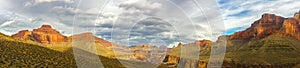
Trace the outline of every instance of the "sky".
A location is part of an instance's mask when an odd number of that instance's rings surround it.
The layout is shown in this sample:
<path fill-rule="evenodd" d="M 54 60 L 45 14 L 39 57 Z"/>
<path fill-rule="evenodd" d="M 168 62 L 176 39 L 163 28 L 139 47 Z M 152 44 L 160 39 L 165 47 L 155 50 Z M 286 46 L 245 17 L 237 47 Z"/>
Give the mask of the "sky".
<path fill-rule="evenodd" d="M 64 35 L 71 36 L 69 35 L 78 34 L 86 32 L 93 32 L 94 35 L 119 44 L 131 46 L 141 44 L 149 44 L 162 43 L 161 45 L 171 46 L 180 42 L 187 43 L 193 42 L 196 40 L 206 39 L 215 41 L 221 35 L 228 35 L 248 28 L 252 23 L 260 18 L 263 13 L 273 13 L 280 16 L 288 17 L 292 17 L 294 13 L 300 11 L 300 6 L 297 6 L 300 2 L 299 0 L 230 0 L 0 0 L 0 15 L 0 32 L 9 35 L 14 34 L 21 30 L 38 28 L 43 24 L 48 24 L 50 25 Z"/>

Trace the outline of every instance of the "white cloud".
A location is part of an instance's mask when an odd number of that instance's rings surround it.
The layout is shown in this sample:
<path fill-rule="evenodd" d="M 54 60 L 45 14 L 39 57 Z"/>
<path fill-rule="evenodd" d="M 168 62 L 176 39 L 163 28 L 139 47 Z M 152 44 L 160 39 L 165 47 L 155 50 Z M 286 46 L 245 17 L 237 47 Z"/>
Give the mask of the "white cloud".
<path fill-rule="evenodd" d="M 25 6 L 30 7 L 40 4 L 44 3 L 57 2 L 61 2 L 70 3 L 74 3 L 74 0 L 32 0 L 30 1 L 25 3 Z"/>
<path fill-rule="evenodd" d="M 75 1 L 71 0 L 34 0 L 35 3 L 42 3 L 51 2 L 60 1 L 68 3 L 73 3 Z"/>
<path fill-rule="evenodd" d="M 5 0 L 1 0 L 0 3 L 0 5 L 1 3 L 0 10 L 10 9 L 8 8 L 12 7 L 11 3 L 9 1 Z"/>
<path fill-rule="evenodd" d="M 14 12 L 28 17 L 26 22 L 32 22 L 37 20 L 39 24 L 34 24 L 38 26 L 29 27 L 25 29 L 32 29 L 37 27 L 41 24 L 45 23 L 50 24 L 58 30 L 63 31 L 64 35 L 71 35 L 73 30 L 78 33 L 86 32 L 90 32 L 95 28 L 97 32 L 95 34 L 105 38 L 106 39 L 110 39 L 109 35 L 111 35 L 112 29 L 117 33 L 122 35 L 131 32 L 125 29 L 131 29 L 132 25 L 133 25 L 142 19 L 146 18 L 149 16 L 157 17 L 162 19 L 173 26 L 168 27 L 173 29 L 169 32 L 157 33 L 162 37 L 160 38 L 177 37 L 178 35 L 182 38 L 181 42 L 187 42 L 185 43 L 194 42 L 194 40 L 199 40 L 203 38 L 211 38 L 206 35 L 210 35 L 208 28 L 212 27 L 201 27 L 203 26 L 207 26 L 207 22 L 203 21 L 205 19 L 200 19 L 196 17 L 201 17 L 201 15 L 193 15 L 196 14 L 202 14 L 200 13 L 196 13 L 200 11 L 194 8 L 197 7 L 190 7 L 196 5 L 191 1 L 179 1 L 173 0 L 169 1 L 161 0 L 153 1 L 155 0 L 119 0 L 109 1 L 104 9 L 103 13 L 100 13 L 101 6 L 105 4 L 98 0 L 94 0 L 82 1 L 79 7 L 76 6 L 80 3 L 78 1 L 70 2 L 72 0 L 47 0 L 43 1 L 35 0 L 27 0 L 21 1 L 15 0 L 11 0 L 12 5 L 15 5 L 14 10 L 7 10 L 10 12 Z M 13 29 L 9 29 L 13 32 L 26 28 L 17 28 Z M 10 25 L 6 29 L 16 27 L 18 26 Z M 207 15 L 212 15 L 217 11 L 212 11 Z M 188 19 L 193 17 L 194 24 Z M 26 3 L 30 3 L 30 7 L 23 5 Z M 118 40 L 123 41 L 128 38 L 118 39 Z M 158 29 L 166 29 L 161 27 L 155 27 Z M 75 14 L 77 16 L 73 19 Z M 23 22 L 18 24 L 24 24 Z M 198 29 L 198 25 L 202 25 L 199 27 Z M 210 22 L 216 24 L 212 21 Z"/>
<path fill-rule="evenodd" d="M 146 10 L 144 9 L 148 10 L 147 9 L 151 10 L 161 8 L 162 4 L 155 2 L 150 2 L 147 0 L 128 0 L 123 2 L 119 5 L 122 7 L 127 8 L 125 9 L 133 8 Z"/>
<path fill-rule="evenodd" d="M 237 1 L 225 1 L 224 3 L 220 3 L 221 10 L 225 19 L 224 18 L 226 27 L 227 30 L 232 29 L 239 27 L 249 27 L 252 23 L 260 18 L 263 13 L 272 13 L 281 16 L 287 17 L 291 17 L 293 13 L 297 12 L 300 10 L 300 6 L 295 5 L 298 4 L 300 4 L 300 1 L 298 0 L 276 0 L 268 1 L 258 0 L 244 1 L 241 0 Z M 246 11 L 248 12 L 246 13 L 242 13 Z M 224 0 L 220 0 L 218 1 L 222 1 Z"/>
<path fill-rule="evenodd" d="M 116 33 L 128 33 L 130 28 L 137 22 L 146 17 L 151 16 L 160 18 L 169 23 L 174 27 L 174 31 L 170 32 L 164 32 L 159 34 L 163 37 L 161 38 L 166 38 L 172 36 L 179 33 L 182 39 L 181 41 L 186 43 L 193 42 L 196 40 L 206 39 L 210 39 L 214 40 L 225 31 L 225 25 L 226 29 L 230 29 L 238 27 L 243 27 L 248 26 L 256 20 L 260 18 L 261 14 L 266 12 L 273 13 L 284 16 L 289 16 L 299 10 L 300 6 L 295 6 L 295 4 L 300 4 L 300 1 L 292 0 L 287 0 L 263 1 L 259 0 L 243 1 L 227 1 L 219 5 L 223 14 L 221 15 L 219 10 L 218 5 L 213 5 L 215 1 L 200 1 L 198 5 L 202 6 L 202 11 L 193 1 L 187 0 L 113 0 L 109 0 L 103 11 L 101 10 L 105 3 L 100 0 L 82 0 L 81 4 L 78 8 L 79 0 L 14 0 L 10 0 L 8 1 L 0 1 L 0 3 L 9 3 L 11 9 L 2 8 L 6 11 L 11 12 L 25 16 L 27 17 L 21 19 L 27 20 L 28 23 L 24 23 L 18 20 L 14 22 L 21 24 L 26 24 L 35 22 L 37 26 L 28 27 L 27 29 L 32 29 L 39 26 L 44 23 L 52 24 L 57 30 L 64 31 L 64 35 L 68 35 L 72 34 L 73 20 L 75 25 L 74 26 L 75 30 L 79 33 L 86 32 L 92 32 L 95 26 L 96 32 L 95 34 L 100 36 L 106 39 L 110 39 L 110 36 L 113 28 Z M 26 28 L 18 28 L 17 26 L 11 25 L 5 25 L 2 30 L 14 32 L 21 29 L 25 29 Z M 1 22 L 1 24 L 12 19 L 4 19 Z M 242 14 L 238 14 L 245 11 L 249 11 L 248 13 Z M 29 6 L 24 6 L 27 2 Z M 73 19 L 75 14 L 77 16 Z M 126 40 L 127 38 L 119 40 Z M 224 17 L 224 22 L 222 21 Z M 13 27 L 17 28 L 12 29 Z M 9 24 L 10 22 L 6 22 Z"/>
<path fill-rule="evenodd" d="M 0 29 L 1 28 L 11 25 L 9 24 L 12 24 L 16 21 L 14 20 L 9 20 L 11 21 L 7 21 L 0 25 Z"/>

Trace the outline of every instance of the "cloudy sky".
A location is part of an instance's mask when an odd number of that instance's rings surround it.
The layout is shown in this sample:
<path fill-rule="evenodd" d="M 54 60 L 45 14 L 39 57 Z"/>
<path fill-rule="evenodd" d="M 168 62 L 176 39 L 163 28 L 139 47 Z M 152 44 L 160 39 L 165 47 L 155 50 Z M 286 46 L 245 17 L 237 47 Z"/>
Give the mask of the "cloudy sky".
<path fill-rule="evenodd" d="M 216 40 L 219 35 L 228 34 L 245 29 L 254 21 L 259 19 L 263 13 L 272 13 L 286 17 L 291 17 L 296 12 L 300 10 L 300 6 L 296 6 L 300 3 L 298 0 L 254 0 L 248 1 L 250 0 L 0 0 L 0 32 L 9 35 L 16 33 L 21 30 L 37 28 L 44 24 L 49 24 L 59 31 L 63 34 L 68 36 L 73 34 L 77 34 L 87 32 L 92 32 L 97 36 L 123 45 L 152 44 L 159 42 L 164 44 L 160 45 L 166 45 L 175 44 L 179 42 L 188 43 L 203 39 Z"/>

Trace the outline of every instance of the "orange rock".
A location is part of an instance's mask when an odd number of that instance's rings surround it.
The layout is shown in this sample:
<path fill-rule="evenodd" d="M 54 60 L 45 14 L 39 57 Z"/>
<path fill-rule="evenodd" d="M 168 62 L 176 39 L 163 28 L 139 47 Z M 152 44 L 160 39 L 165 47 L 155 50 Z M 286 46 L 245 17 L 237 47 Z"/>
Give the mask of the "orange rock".
<path fill-rule="evenodd" d="M 282 32 L 283 30 L 284 32 L 283 36 L 284 35 L 288 35 L 294 37 L 299 40 L 300 40 L 299 26 L 298 22 L 300 22 L 293 18 L 289 18 L 284 21 Z"/>
<path fill-rule="evenodd" d="M 46 44 L 55 43 L 62 42 L 66 42 L 66 40 L 67 40 L 65 36 L 61 35 L 59 32 L 54 29 L 51 29 L 53 28 L 49 25 L 41 25 L 43 26 L 37 29 L 34 29 L 32 32 L 32 37 L 33 37 L 35 41 L 42 43 L 48 43 Z"/>
<path fill-rule="evenodd" d="M 31 32 L 27 30 L 23 30 L 19 31 L 17 34 L 13 34 L 12 37 L 20 40 L 30 40 L 30 38 Z"/>
<path fill-rule="evenodd" d="M 41 25 L 43 26 L 37 29 L 33 29 L 33 31 L 23 30 L 16 34 L 12 35 L 12 37 L 17 39 L 24 40 L 31 40 L 45 44 L 55 43 L 62 42 L 66 42 L 66 40 L 67 40 L 65 36 L 61 35 L 59 32 L 54 29 L 51 29 L 53 28 L 49 25 Z"/>
<path fill-rule="evenodd" d="M 258 20 L 254 22 L 251 26 L 252 27 L 250 27 L 243 31 L 237 32 L 233 34 L 228 37 L 228 40 L 250 40 L 254 38 L 263 38 L 273 33 L 277 32 L 281 29 L 283 21 L 284 21 L 284 18 L 279 16 L 277 16 L 273 14 L 263 14 L 261 19 Z"/>
<path fill-rule="evenodd" d="M 291 18 L 287 19 L 284 21 L 283 28 L 285 32 L 285 33 L 293 35 L 298 33 L 299 27 L 298 29 L 298 24 L 297 20 L 293 19 L 294 18 Z"/>
<path fill-rule="evenodd" d="M 300 12 L 294 14 L 294 18 L 298 20 L 300 19 L 299 16 L 300 18 Z"/>
<path fill-rule="evenodd" d="M 199 46 L 203 47 L 207 46 L 211 46 L 212 45 L 212 41 L 208 40 L 200 40 L 196 41 L 196 44 Z"/>
<path fill-rule="evenodd" d="M 285 18 L 278 16 L 277 16 L 273 14 L 266 14 L 262 15 L 262 18 L 254 22 L 250 27 L 245 30 L 238 32 L 237 32 L 233 34 L 228 36 L 228 40 L 251 40 L 256 38 L 260 39 L 276 33 L 276 35 L 281 36 L 290 36 L 295 38 L 299 40 L 300 40 L 300 31 L 299 33 L 300 25 L 300 12 L 296 13 L 295 13 L 293 18 Z"/>
<path fill-rule="evenodd" d="M 178 64 L 178 63 L 180 59 L 180 57 L 174 56 L 169 56 L 168 54 L 168 58 L 166 59 L 168 59 L 168 63 L 174 63 Z"/>
<path fill-rule="evenodd" d="M 107 47 L 108 47 L 112 46 L 112 42 L 110 42 L 101 38 L 95 36 L 90 32 L 86 32 L 88 33 L 77 34 L 70 36 L 68 40 L 71 42 L 72 42 L 72 38 L 75 37 L 75 38 L 82 37 L 92 37 L 89 39 L 93 39 L 95 43 L 99 43 L 104 46 Z"/>

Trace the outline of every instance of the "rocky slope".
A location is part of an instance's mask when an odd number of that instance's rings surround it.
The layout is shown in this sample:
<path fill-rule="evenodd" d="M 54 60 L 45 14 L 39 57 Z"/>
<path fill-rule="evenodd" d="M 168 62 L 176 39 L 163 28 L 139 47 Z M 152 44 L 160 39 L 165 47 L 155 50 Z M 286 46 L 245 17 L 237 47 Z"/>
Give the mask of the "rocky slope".
<path fill-rule="evenodd" d="M 300 49 L 300 33 L 299 31 L 300 27 L 299 16 L 299 12 L 298 12 L 294 14 L 294 17 L 286 18 L 279 16 L 274 15 L 276 14 L 266 14 L 262 15 L 262 18 L 254 22 L 250 27 L 245 30 L 238 32 L 235 33 L 231 35 L 227 36 L 227 44 L 225 61 L 228 67 L 232 67 L 237 66 L 233 64 L 238 64 L 242 66 L 243 67 L 251 66 L 260 67 L 270 67 L 281 66 L 279 67 L 285 66 L 290 67 L 294 66 L 299 63 L 300 53 L 299 55 Z"/>
<path fill-rule="evenodd" d="M 211 46 L 213 42 L 209 40 L 199 40 L 195 42 L 196 44 L 197 45 L 203 47 Z"/>
<path fill-rule="evenodd" d="M 32 41 L 40 43 L 46 45 L 48 45 L 44 47 L 60 51 L 68 50 L 67 49 L 72 47 L 72 45 L 74 46 L 73 41 L 81 41 L 79 42 L 75 42 L 76 45 L 81 46 L 80 48 L 84 48 L 82 49 L 88 51 L 91 49 L 85 49 L 88 47 L 95 47 L 97 50 L 96 54 L 103 56 L 111 58 L 116 58 L 116 57 L 113 50 L 112 45 L 114 45 L 114 49 L 117 49 L 118 53 L 127 54 L 129 54 L 124 57 L 122 55 L 121 58 L 129 59 L 133 59 L 138 60 L 144 58 L 143 61 L 145 58 L 143 52 L 147 52 L 149 51 L 149 47 L 148 50 L 142 51 L 140 50 L 145 50 L 143 49 L 139 50 L 141 51 L 136 50 L 132 50 L 132 53 L 126 52 L 121 52 L 121 51 L 128 50 L 131 48 L 124 47 L 105 40 L 96 36 L 95 36 L 90 32 L 78 34 L 75 34 L 71 36 L 67 37 L 61 34 L 50 26 L 51 25 L 42 25 L 41 27 L 37 29 L 33 29 L 33 31 L 25 30 L 20 31 L 17 33 L 11 36 L 12 37 L 21 41 L 29 40 Z M 92 46 L 95 45 L 97 46 Z M 139 48 L 138 46 L 137 48 Z M 120 51 L 118 51 L 119 49 Z M 81 44 L 83 45 L 80 45 Z M 61 46 L 62 45 L 64 46 Z"/>
<path fill-rule="evenodd" d="M 223 36 L 219 36 L 227 38 L 226 56 L 224 60 L 223 67 L 246 67 L 244 68 L 253 67 L 292 67 L 299 66 L 300 56 L 299 51 L 300 53 L 300 31 L 299 33 L 300 25 L 300 12 L 294 13 L 294 17 L 288 18 L 281 17 L 274 14 L 263 14 L 261 18 L 253 23 L 250 27 L 242 31 L 237 32 L 231 35 Z M 187 52 L 187 54 L 197 54 L 199 50 L 192 50 L 197 47 L 191 47 L 192 43 L 179 45 L 168 52 L 168 55 L 165 60 L 165 65 L 170 66 L 174 65 L 175 66 L 181 66 L 194 68 L 196 67 L 200 68 L 207 65 L 209 59 L 211 48 L 214 44 L 218 44 L 219 39 L 215 42 L 209 42 L 204 40 L 194 42 L 194 45 L 202 44 L 201 47 L 199 60 L 188 57 L 181 55 L 182 53 Z M 186 46 L 190 46 L 189 50 L 181 50 L 189 47 Z M 180 64 L 181 62 L 185 62 L 184 64 Z M 202 49 L 206 47 L 206 49 Z"/>
<path fill-rule="evenodd" d="M 96 53 L 98 55 L 105 56 L 103 57 L 115 58 L 114 52 L 111 47 L 112 45 L 112 43 L 101 38 L 94 36 L 92 33 L 88 32 L 89 33 L 76 34 L 68 37 L 61 34 L 50 26 L 51 25 L 42 25 L 41 27 L 37 29 L 33 29 L 33 31 L 25 30 L 20 31 L 17 33 L 11 36 L 11 37 L 16 39 L 19 41 L 23 41 L 30 42 L 34 44 L 41 43 L 43 46 L 44 47 L 52 49 L 58 51 L 63 51 L 68 50 L 68 49 L 73 47 L 73 43 L 72 42 L 74 37 L 78 39 L 75 40 L 80 41 L 82 41 L 86 43 L 88 42 L 89 44 L 84 44 L 80 46 L 84 46 L 82 48 L 90 47 L 94 48 L 94 46 L 97 50 L 98 51 L 92 53 Z M 90 44 L 94 44 L 89 46 L 88 45 Z M 88 50 L 85 51 L 89 51 L 89 48 Z M 79 43 L 74 43 L 77 44 Z"/>
<path fill-rule="evenodd" d="M 94 36 L 91 32 L 87 32 L 87 33 L 76 34 L 69 37 L 68 38 L 68 42 L 72 42 L 73 38 L 79 37 L 81 36 L 83 40 L 84 39 L 86 39 L 83 37 L 92 37 L 87 39 L 92 40 L 96 43 L 98 43 L 104 46 L 108 47 L 112 46 L 112 42 L 110 42 L 101 38 Z M 77 38 L 79 41 L 80 38 L 79 39 Z"/>
<path fill-rule="evenodd" d="M 165 57 L 164 62 L 162 65 L 164 65 L 168 67 L 174 67 L 191 68 L 206 68 L 207 62 L 208 59 L 206 57 L 205 60 L 197 60 L 200 58 L 199 56 L 207 56 L 207 54 L 210 54 L 210 49 L 213 42 L 208 40 L 198 40 L 192 43 L 186 44 L 182 44 L 180 43 L 175 47 L 168 51 L 168 55 Z M 196 55 L 200 55 L 198 56 L 194 56 Z"/>
<path fill-rule="evenodd" d="M 0 67 L 3 68 L 24 68 L 22 67 L 29 68 L 77 68 L 77 64 L 75 62 L 73 51 L 73 49 L 71 48 L 63 52 L 57 51 L 47 48 L 34 44 L 28 43 L 14 39 L 12 37 L 4 35 L 5 34 L 0 33 L 0 59 Z M 120 60 L 104 57 L 99 55 L 99 62 L 103 62 L 102 63 L 105 68 L 127 68 L 125 67 L 134 68 L 143 68 L 141 67 L 147 68 L 149 65 L 149 67 L 154 66 L 154 64 L 143 62 L 136 62 L 132 61 Z M 90 57 L 84 54 L 80 57 L 83 58 L 90 59 Z M 127 63 L 128 63 L 126 67 L 118 61 L 123 61 Z M 80 64 L 83 65 L 92 65 L 94 64 L 83 63 L 85 64 Z M 87 61 L 85 62 L 89 62 L 93 63 L 91 61 Z M 160 66 L 163 68 L 166 68 L 162 66 Z M 85 60 L 81 61 L 84 62 Z M 12 39 L 14 40 L 9 40 Z M 88 53 L 90 52 L 85 52 Z"/>
<path fill-rule="evenodd" d="M 291 36 L 299 40 L 300 40 L 300 34 L 299 30 L 300 22 L 299 14 L 300 12 L 298 12 L 294 14 L 294 17 L 290 18 L 286 18 L 279 16 L 274 15 L 276 14 L 266 14 L 262 15 L 262 18 L 254 22 L 250 27 L 243 31 L 237 32 L 232 35 L 229 36 L 228 40 L 246 40 L 261 39 L 273 34 L 278 34 L 278 36 Z"/>
<path fill-rule="evenodd" d="M 280 16 L 276 16 L 275 14 L 263 14 L 261 18 L 253 23 L 250 27 L 245 30 L 226 36 L 221 37 L 227 37 L 227 51 L 224 62 L 223 66 L 226 67 L 292 67 L 297 65 L 299 66 L 300 57 L 299 51 L 300 53 L 300 31 L 299 33 L 300 25 L 300 12 L 294 13 L 294 17 L 289 18 L 285 18 Z M 210 55 L 211 47 L 213 47 L 213 44 L 218 44 L 219 39 L 217 42 L 212 42 L 208 40 L 200 40 L 192 43 L 186 44 L 180 44 L 176 47 L 169 50 L 162 66 L 173 67 L 185 67 L 196 68 L 194 67 L 202 68 L 206 67 Z M 58 32 L 48 25 L 43 25 L 41 28 L 35 29 L 32 31 L 24 30 L 11 36 L 15 38 L 21 40 L 31 40 L 45 44 L 48 44 L 60 42 L 72 41 L 72 36 L 68 38 L 62 35 Z M 142 46 L 137 46 L 129 48 L 133 52 L 128 56 L 134 55 L 135 59 L 144 60 L 148 59 L 147 55 L 149 54 L 150 49 L 151 45 L 140 45 Z M 97 42 L 109 47 L 114 43 L 109 42 L 97 37 L 93 36 L 95 42 Z M 190 55 L 194 55 L 200 53 L 199 56 L 193 57 L 188 56 Z M 87 35 L 85 34 L 91 35 L 91 33 L 78 34 L 81 35 Z M 183 49 L 189 49 L 187 50 L 182 50 Z"/>
<path fill-rule="evenodd" d="M 16 34 L 15 34 L 11 36 L 17 39 L 24 40 L 29 40 L 31 38 L 29 37 L 31 34 L 31 32 L 27 30 L 22 30 L 20 31 Z"/>

